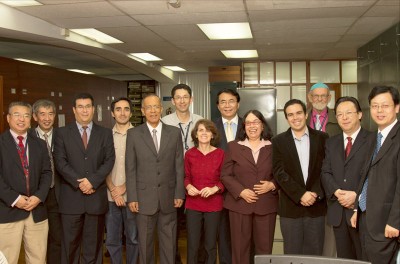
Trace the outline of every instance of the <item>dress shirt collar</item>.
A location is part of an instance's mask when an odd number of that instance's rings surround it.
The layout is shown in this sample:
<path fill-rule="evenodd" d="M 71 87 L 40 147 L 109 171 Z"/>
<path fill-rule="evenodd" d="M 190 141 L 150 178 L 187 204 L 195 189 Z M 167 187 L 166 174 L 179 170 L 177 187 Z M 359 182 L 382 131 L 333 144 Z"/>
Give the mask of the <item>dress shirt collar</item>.
<path fill-rule="evenodd" d="M 343 134 L 344 140 L 347 140 L 347 137 L 351 137 L 352 139 L 353 144 L 355 140 L 359 133 L 361 129 L 361 125 L 352 135 L 347 135 L 344 131 Z"/>
<path fill-rule="evenodd" d="M 129 126 L 125 133 L 122 133 L 117 129 L 116 124 L 114 126 L 112 130 L 113 134 L 113 135 L 117 133 L 123 135 L 125 135 L 129 129 L 133 128 L 133 126 L 129 121 Z"/>
<path fill-rule="evenodd" d="M 328 112 L 328 108 L 327 107 L 320 113 L 318 113 L 317 110 L 316 111 L 313 107 L 312 112 L 312 116 L 315 120 L 317 114 L 319 114 L 321 118 L 322 117 L 327 116 Z"/>
<path fill-rule="evenodd" d="M 159 142 L 160 140 L 160 138 L 162 130 L 162 122 L 160 121 L 157 126 L 156 128 L 155 126 L 155 128 L 150 125 L 150 124 L 146 122 L 146 124 L 149 130 L 151 135 L 152 135 L 153 131 L 152 133 L 153 129 L 156 129 L 157 131 L 157 135 Z"/>
<path fill-rule="evenodd" d="M 222 123 L 225 124 L 229 121 L 231 121 L 231 123 L 238 125 L 238 119 L 239 121 L 238 116 L 236 113 L 235 117 L 230 120 L 223 118 L 225 117 L 221 117 L 222 119 Z"/>
<path fill-rule="evenodd" d="M 392 123 L 381 131 L 379 130 L 378 129 L 378 133 L 380 132 L 382 135 L 382 139 L 381 144 L 383 144 L 384 140 L 385 140 L 392 129 L 396 124 L 398 122 L 397 118 L 396 118 L 393 123 Z"/>
<path fill-rule="evenodd" d="M 19 141 L 17 137 L 19 136 L 23 136 L 23 142 L 25 146 L 26 144 L 26 142 L 28 134 L 26 131 L 24 134 L 20 135 L 16 133 L 12 130 L 10 128 L 10 132 L 16 143 L 18 144 Z"/>
<path fill-rule="evenodd" d="M 36 132 L 39 136 L 40 138 L 44 139 L 44 134 L 47 134 L 50 139 L 51 137 L 53 132 L 53 128 L 48 132 L 44 132 L 38 125 L 35 130 L 36 130 Z"/>
<path fill-rule="evenodd" d="M 92 121 L 86 126 L 89 128 L 87 128 L 90 132 L 92 129 L 93 125 L 93 121 Z M 79 131 L 83 132 L 83 128 L 82 128 L 83 126 L 79 123 L 76 121 L 77 126 L 79 130 Z"/>
<path fill-rule="evenodd" d="M 306 135 L 307 136 L 309 136 L 309 131 L 307 125 L 304 133 L 300 138 L 297 138 L 293 130 L 291 128 L 291 134 L 292 132 L 293 139 L 298 140 L 302 140 L 300 139 Z"/>

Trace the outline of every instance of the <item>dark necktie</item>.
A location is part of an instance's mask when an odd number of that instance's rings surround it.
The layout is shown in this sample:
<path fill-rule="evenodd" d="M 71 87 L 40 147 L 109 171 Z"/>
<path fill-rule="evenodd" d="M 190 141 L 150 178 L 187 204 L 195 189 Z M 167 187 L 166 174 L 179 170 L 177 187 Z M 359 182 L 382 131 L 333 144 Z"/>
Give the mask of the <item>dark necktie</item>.
<path fill-rule="evenodd" d="M 368 178 L 367 178 L 364 183 L 361 194 L 360 195 L 359 206 L 362 212 L 366 211 L 367 194 L 368 182 Z M 379 150 L 381 146 L 381 142 L 383 135 L 379 132 L 377 136 L 376 148 L 375 148 L 372 160 L 374 160 L 379 151 Z"/>
<path fill-rule="evenodd" d="M 23 141 L 24 137 L 22 136 L 18 136 L 17 139 L 19 140 L 17 149 L 21 162 L 21 164 L 23 168 L 24 174 L 26 178 L 26 184 L 27 194 L 29 197 L 29 168 L 26 151 Z"/>
<path fill-rule="evenodd" d="M 54 166 L 54 162 L 51 149 L 48 139 L 48 137 L 49 137 L 47 133 L 45 133 L 44 136 L 48 152 L 50 160 L 51 167 L 52 173 L 52 179 L 51 188 L 54 187 L 54 175 L 55 171 Z"/>
<path fill-rule="evenodd" d="M 85 149 L 87 149 L 88 139 L 87 131 L 86 131 L 88 127 L 86 126 L 82 126 L 83 131 L 82 136 L 82 141 Z"/>
<path fill-rule="evenodd" d="M 349 156 L 352 146 L 352 137 L 347 137 L 348 142 L 347 143 L 345 150 L 345 157 L 347 160 L 348 155 Z"/>
<path fill-rule="evenodd" d="M 156 151 L 158 154 L 158 146 L 157 133 L 156 135 L 157 131 L 158 130 L 154 129 L 152 130 L 153 134 L 152 136 Z"/>

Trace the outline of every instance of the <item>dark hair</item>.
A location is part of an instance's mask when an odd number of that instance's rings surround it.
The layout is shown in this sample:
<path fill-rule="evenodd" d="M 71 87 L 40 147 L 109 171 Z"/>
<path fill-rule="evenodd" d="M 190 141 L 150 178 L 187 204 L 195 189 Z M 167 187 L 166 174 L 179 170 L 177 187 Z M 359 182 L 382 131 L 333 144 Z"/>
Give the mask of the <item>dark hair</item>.
<path fill-rule="evenodd" d="M 189 93 L 190 97 L 192 96 L 192 91 L 190 87 L 188 85 L 184 84 L 177 84 L 176 87 L 175 85 L 171 91 L 171 96 L 174 97 L 176 92 L 176 90 L 180 89 L 184 89 L 185 90 Z"/>
<path fill-rule="evenodd" d="M 93 107 L 94 105 L 94 100 L 92 95 L 88 93 L 78 93 L 80 94 L 76 94 L 74 98 L 74 102 L 73 104 L 75 108 L 76 106 L 76 101 L 80 99 L 90 99 Z"/>
<path fill-rule="evenodd" d="M 387 93 L 387 92 L 391 94 L 394 104 L 394 105 L 398 105 L 399 103 L 399 91 L 395 88 L 391 86 L 375 86 L 371 91 L 368 97 L 368 101 L 370 105 L 372 99 L 376 96 L 383 93 Z"/>
<path fill-rule="evenodd" d="M 306 105 L 300 100 L 296 99 L 292 99 L 288 101 L 287 101 L 284 106 L 284 114 L 286 119 L 287 119 L 287 115 L 286 110 L 289 106 L 296 104 L 302 105 L 301 106 L 303 110 L 304 114 L 306 114 Z"/>
<path fill-rule="evenodd" d="M 191 133 L 192 141 L 193 141 L 195 146 L 198 147 L 199 145 L 199 141 L 197 137 L 197 133 L 199 125 L 203 124 L 206 130 L 211 132 L 212 134 L 212 138 L 210 142 L 210 145 L 217 147 L 219 143 L 220 139 L 219 133 L 214 123 L 211 121 L 207 119 L 201 119 L 197 121 Z"/>
<path fill-rule="evenodd" d="M 32 114 L 32 106 L 28 103 L 20 101 L 14 101 L 9 104 L 8 110 L 8 114 L 11 114 L 11 112 L 10 112 L 12 107 L 16 106 L 20 106 L 25 107 L 29 109 L 30 114 Z"/>
<path fill-rule="evenodd" d="M 115 104 L 121 101 L 125 101 L 128 102 L 129 106 L 130 112 L 132 112 L 132 103 L 130 99 L 126 97 L 122 97 L 115 99 L 111 104 L 111 112 L 114 112 L 115 106 Z"/>
<path fill-rule="evenodd" d="M 246 133 L 245 126 L 245 121 L 248 115 L 251 114 L 255 115 L 262 123 L 263 127 L 263 130 L 260 136 L 261 139 L 267 140 L 271 140 L 272 136 L 273 136 L 271 128 L 270 128 L 261 112 L 257 110 L 250 110 L 243 116 L 243 120 L 242 127 L 240 130 L 238 126 L 238 132 L 236 133 L 239 133 L 237 138 L 241 141 L 246 140 L 244 139 L 248 138 Z"/>
<path fill-rule="evenodd" d="M 216 98 L 217 98 L 216 103 L 218 106 L 219 102 L 219 96 L 223 93 L 231 94 L 232 95 L 236 97 L 238 104 L 240 101 L 240 96 L 238 92 L 234 90 L 230 89 L 226 89 L 219 91 Z"/>
<path fill-rule="evenodd" d="M 56 112 L 56 107 L 54 103 L 54 102 L 51 101 L 46 99 L 39 99 L 34 103 L 32 107 L 33 109 L 33 113 L 38 114 L 39 110 L 39 108 L 43 107 L 44 108 L 49 109 L 47 108 L 52 108 L 53 111 Z"/>
<path fill-rule="evenodd" d="M 335 104 L 334 109 L 335 115 L 338 105 L 344 102 L 352 102 L 354 105 L 358 113 L 362 111 L 359 103 L 357 99 L 353 97 L 349 96 L 344 96 L 339 98 L 338 98 Z"/>

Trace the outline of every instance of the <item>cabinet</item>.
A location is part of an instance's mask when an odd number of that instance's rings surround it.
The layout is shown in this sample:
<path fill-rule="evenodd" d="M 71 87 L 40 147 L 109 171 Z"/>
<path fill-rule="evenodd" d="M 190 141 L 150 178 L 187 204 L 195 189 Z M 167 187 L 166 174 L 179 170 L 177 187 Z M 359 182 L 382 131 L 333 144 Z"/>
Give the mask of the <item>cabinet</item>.
<path fill-rule="evenodd" d="M 143 98 L 148 94 L 154 94 L 157 83 L 153 80 L 147 80 L 143 81 L 129 81 L 128 84 L 128 96 L 132 103 L 132 116 L 130 120 L 133 126 L 136 126 L 141 124 L 144 123 L 145 119 L 142 115 L 141 108 L 141 103 Z"/>

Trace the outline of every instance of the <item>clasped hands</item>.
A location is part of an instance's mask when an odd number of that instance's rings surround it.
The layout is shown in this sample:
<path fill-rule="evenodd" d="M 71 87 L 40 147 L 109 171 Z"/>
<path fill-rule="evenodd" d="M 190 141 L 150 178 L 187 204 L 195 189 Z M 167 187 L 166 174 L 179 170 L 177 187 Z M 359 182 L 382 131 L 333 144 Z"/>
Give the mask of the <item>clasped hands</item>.
<path fill-rule="evenodd" d="M 354 204 L 356 197 L 356 193 L 353 191 L 348 191 L 339 189 L 337 190 L 336 190 L 334 194 L 337 198 L 337 199 L 341 206 L 342 206 L 349 209 L 354 209 Z"/>
<path fill-rule="evenodd" d="M 87 178 L 82 178 L 77 180 L 79 183 L 79 188 L 82 192 L 83 193 L 89 195 L 94 193 L 95 191 L 92 185 Z"/>
<path fill-rule="evenodd" d="M 316 201 L 318 197 L 317 193 L 308 191 L 306 191 L 303 195 L 300 200 L 301 205 L 308 207 L 308 206 L 312 206 Z"/>
<path fill-rule="evenodd" d="M 130 202 L 128 205 L 129 208 L 131 212 L 136 213 L 140 212 L 139 211 L 139 202 Z M 177 208 L 181 207 L 183 204 L 183 199 L 174 199 L 174 207 Z"/>
<path fill-rule="evenodd" d="M 126 187 L 124 183 L 123 185 L 118 186 L 114 186 L 114 187 L 110 189 L 111 196 L 117 206 L 121 207 L 122 206 L 126 206 L 125 199 L 124 201 L 123 195 L 124 195 L 126 191 Z"/>
<path fill-rule="evenodd" d="M 217 186 L 211 187 L 206 187 L 200 190 L 197 189 L 197 188 L 190 184 L 188 184 L 186 188 L 189 195 L 192 196 L 196 196 L 200 195 L 201 197 L 206 198 L 212 195 L 213 195 L 219 191 L 219 189 Z"/>
<path fill-rule="evenodd" d="M 239 196 L 244 199 L 247 203 L 254 203 L 259 199 L 258 196 L 259 195 L 266 193 L 270 191 L 274 191 L 276 188 L 273 182 L 269 181 L 260 181 L 260 184 L 258 184 L 254 185 L 253 190 L 249 189 L 245 189 L 241 192 Z"/>
<path fill-rule="evenodd" d="M 30 196 L 30 197 L 23 195 L 22 194 L 15 205 L 17 208 L 22 209 L 27 211 L 31 211 L 35 208 L 37 207 L 37 206 L 41 201 L 38 197 L 34 196 Z"/>

